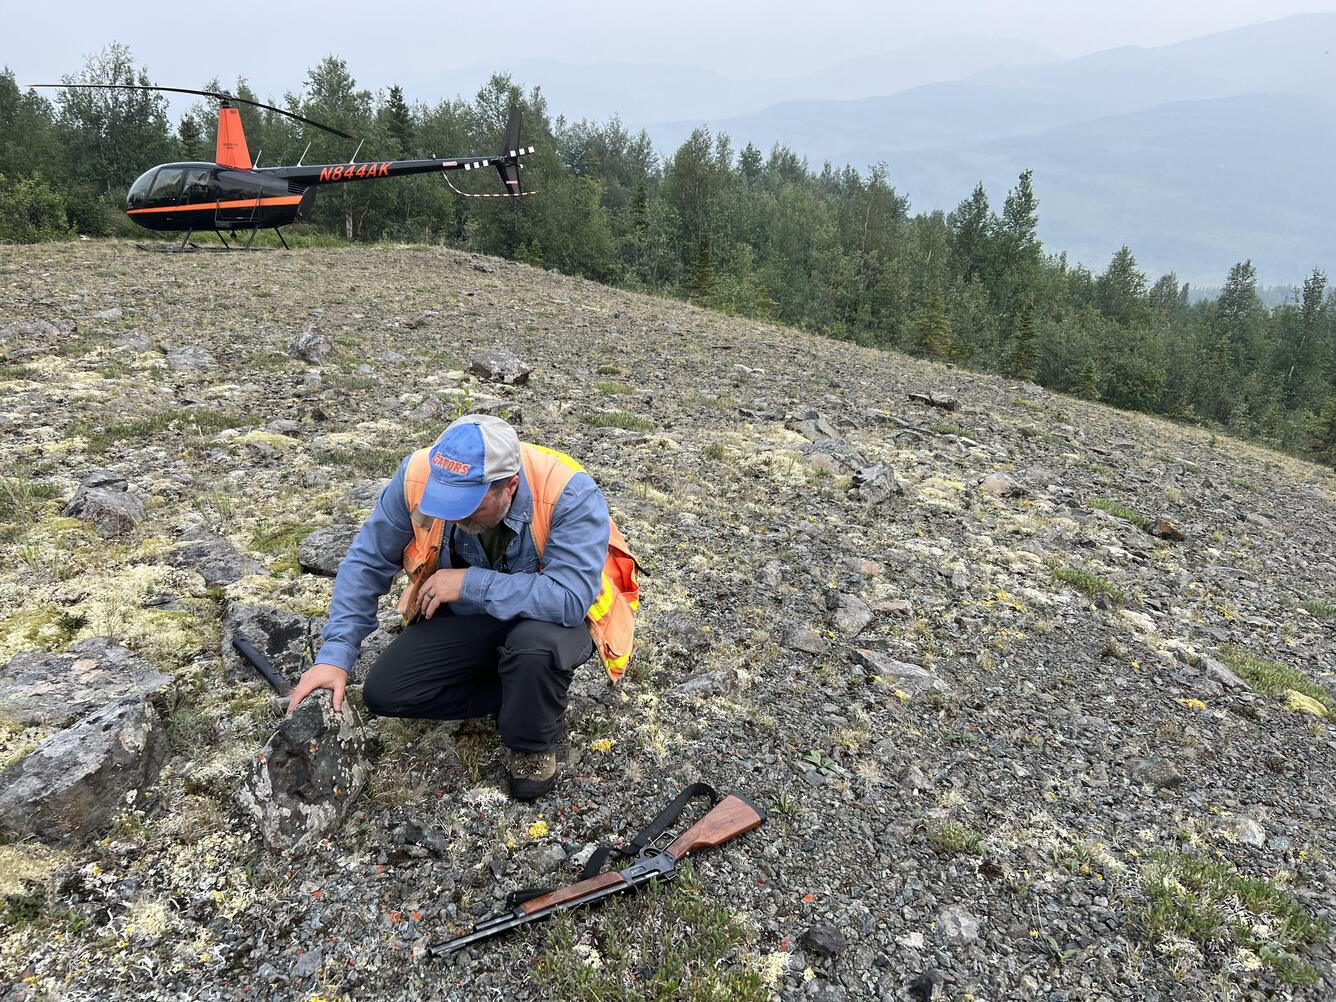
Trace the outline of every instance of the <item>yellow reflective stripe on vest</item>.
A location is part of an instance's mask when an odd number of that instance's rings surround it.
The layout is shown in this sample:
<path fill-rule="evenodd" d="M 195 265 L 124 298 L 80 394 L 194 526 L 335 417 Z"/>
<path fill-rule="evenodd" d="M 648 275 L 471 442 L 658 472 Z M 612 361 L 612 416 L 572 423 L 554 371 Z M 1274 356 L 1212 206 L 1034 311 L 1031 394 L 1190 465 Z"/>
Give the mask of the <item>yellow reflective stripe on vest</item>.
<path fill-rule="evenodd" d="M 602 588 L 595 602 L 590 608 L 587 614 L 587 618 L 597 621 L 603 618 L 608 612 L 611 607 L 617 593 L 616 587 L 605 572 L 602 576 Z"/>
<path fill-rule="evenodd" d="M 584 467 L 570 456 L 559 451 L 531 443 L 524 443 L 534 450 L 555 458 L 565 466 L 576 473 L 585 472 Z"/>
<path fill-rule="evenodd" d="M 604 657 L 605 667 L 610 671 L 623 669 L 628 662 L 632 652 L 629 652 L 619 657 L 612 658 Z"/>

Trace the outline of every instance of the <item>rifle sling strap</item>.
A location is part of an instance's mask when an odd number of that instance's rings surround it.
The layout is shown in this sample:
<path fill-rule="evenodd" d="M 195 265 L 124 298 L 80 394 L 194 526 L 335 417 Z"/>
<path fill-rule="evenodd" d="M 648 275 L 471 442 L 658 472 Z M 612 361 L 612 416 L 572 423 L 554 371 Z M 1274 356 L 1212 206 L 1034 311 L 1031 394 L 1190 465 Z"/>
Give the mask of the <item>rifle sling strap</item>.
<path fill-rule="evenodd" d="M 626 845 L 617 846 L 601 845 L 591 854 L 579 880 L 587 880 L 601 872 L 610 857 L 614 855 L 627 859 L 635 859 L 642 850 L 652 844 L 674 825 L 690 801 L 699 797 L 709 797 L 711 808 L 721 800 L 719 793 L 708 783 L 694 783 L 685 788 L 658 816 Z M 506 900 L 506 907 L 513 910 L 529 900 L 551 893 L 558 888 L 543 887 L 520 889 L 509 893 Z"/>

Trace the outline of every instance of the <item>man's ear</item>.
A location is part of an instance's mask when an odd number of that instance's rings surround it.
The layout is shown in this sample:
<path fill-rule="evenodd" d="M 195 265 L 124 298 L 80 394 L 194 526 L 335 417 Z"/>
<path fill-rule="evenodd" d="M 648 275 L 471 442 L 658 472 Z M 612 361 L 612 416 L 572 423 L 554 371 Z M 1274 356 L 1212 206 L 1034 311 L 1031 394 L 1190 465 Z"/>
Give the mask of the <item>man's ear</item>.
<path fill-rule="evenodd" d="M 517 491 L 520 480 L 519 473 L 513 475 L 508 484 L 507 488 L 510 498 L 512 499 Z"/>

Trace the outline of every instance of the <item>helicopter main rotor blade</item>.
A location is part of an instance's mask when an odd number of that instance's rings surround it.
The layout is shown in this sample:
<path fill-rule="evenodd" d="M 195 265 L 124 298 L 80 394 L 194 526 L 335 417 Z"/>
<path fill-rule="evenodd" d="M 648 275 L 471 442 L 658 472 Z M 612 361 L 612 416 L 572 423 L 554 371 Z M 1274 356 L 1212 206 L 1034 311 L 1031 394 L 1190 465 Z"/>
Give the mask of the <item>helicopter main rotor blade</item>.
<path fill-rule="evenodd" d="M 159 91 L 198 95 L 212 98 L 219 101 L 244 103 L 273 111 L 345 139 L 355 138 L 349 134 L 284 109 L 260 102 L 235 96 L 225 92 L 210 91 L 162 86 L 107 84 L 29 84 L 28 87 L 98 89 L 126 89 L 144 91 Z"/>

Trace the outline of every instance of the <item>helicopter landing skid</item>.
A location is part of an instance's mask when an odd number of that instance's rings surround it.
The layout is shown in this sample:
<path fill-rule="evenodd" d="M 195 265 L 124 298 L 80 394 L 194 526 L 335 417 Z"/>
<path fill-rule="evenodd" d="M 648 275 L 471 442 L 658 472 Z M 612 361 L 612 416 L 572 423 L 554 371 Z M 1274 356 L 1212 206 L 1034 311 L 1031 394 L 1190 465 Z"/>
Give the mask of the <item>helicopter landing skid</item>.
<path fill-rule="evenodd" d="M 137 243 L 136 248 L 142 251 L 169 254 L 202 252 L 211 253 L 224 253 L 236 251 L 269 251 L 278 249 L 273 247 L 257 247 L 252 245 L 259 228 L 252 229 L 245 242 L 236 237 L 236 230 L 232 231 L 233 240 L 230 244 L 220 230 L 213 230 L 223 246 L 203 246 L 192 243 L 190 238 L 194 231 L 189 231 L 180 244 L 149 244 Z M 284 249 L 290 249 L 278 228 L 273 228 Z"/>

